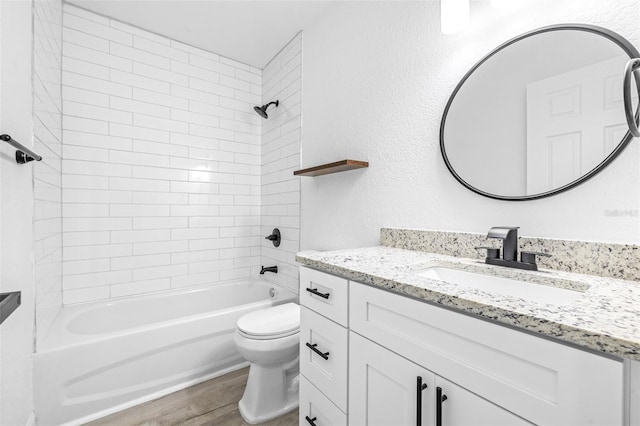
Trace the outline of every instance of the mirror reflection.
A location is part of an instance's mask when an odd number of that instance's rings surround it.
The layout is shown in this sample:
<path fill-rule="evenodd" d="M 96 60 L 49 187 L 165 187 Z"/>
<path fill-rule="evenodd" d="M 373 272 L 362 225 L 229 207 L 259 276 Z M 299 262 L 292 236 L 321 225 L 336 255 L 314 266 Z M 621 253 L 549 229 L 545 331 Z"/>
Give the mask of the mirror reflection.
<path fill-rule="evenodd" d="M 600 33 L 567 28 L 548 30 L 524 37 L 497 51 L 467 75 L 454 93 L 444 117 L 441 138 L 443 154 L 454 174 L 474 191 L 487 193 L 495 198 L 535 198 L 581 180 L 593 170 L 604 167 L 603 162 L 612 154 L 620 151 L 629 138 L 623 107 L 622 92 L 623 71 L 628 58 L 638 54 L 624 39 L 621 45 Z"/>

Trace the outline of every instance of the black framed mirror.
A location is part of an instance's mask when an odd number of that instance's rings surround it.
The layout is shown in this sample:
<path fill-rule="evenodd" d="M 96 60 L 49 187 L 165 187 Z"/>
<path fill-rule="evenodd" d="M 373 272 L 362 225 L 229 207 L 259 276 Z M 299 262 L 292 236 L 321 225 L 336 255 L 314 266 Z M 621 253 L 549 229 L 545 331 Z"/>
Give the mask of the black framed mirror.
<path fill-rule="evenodd" d="M 533 200 L 557 194 L 581 184 L 597 174 L 619 155 L 632 138 L 626 123 L 623 101 L 623 76 L 627 60 L 640 56 L 638 50 L 623 37 L 606 29 L 589 25 L 563 24 L 541 28 L 521 35 L 500 45 L 472 67 L 456 86 L 444 110 L 440 130 L 440 148 L 447 168 L 460 183 L 472 191 L 494 199 L 516 201 Z M 637 72 L 634 83 L 639 84 Z"/>

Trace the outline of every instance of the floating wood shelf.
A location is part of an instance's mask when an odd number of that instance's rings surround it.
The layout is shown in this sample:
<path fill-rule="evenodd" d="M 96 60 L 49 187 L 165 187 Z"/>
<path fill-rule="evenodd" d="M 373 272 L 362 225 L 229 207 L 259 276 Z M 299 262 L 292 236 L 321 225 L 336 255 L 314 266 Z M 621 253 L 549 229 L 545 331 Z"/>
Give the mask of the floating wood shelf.
<path fill-rule="evenodd" d="M 347 159 L 336 162 L 321 165 L 309 168 L 294 171 L 294 175 L 301 176 L 308 176 L 313 177 L 362 168 L 367 168 L 369 164 L 368 162 Z"/>

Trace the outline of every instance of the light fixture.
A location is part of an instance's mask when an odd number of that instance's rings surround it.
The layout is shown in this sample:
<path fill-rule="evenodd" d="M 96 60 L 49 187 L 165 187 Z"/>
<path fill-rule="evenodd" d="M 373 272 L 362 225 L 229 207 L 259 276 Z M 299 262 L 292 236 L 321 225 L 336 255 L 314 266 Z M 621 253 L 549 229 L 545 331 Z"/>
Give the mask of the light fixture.
<path fill-rule="evenodd" d="M 441 0 L 441 32 L 444 34 L 454 34 L 463 30 L 469 24 L 469 0 Z"/>

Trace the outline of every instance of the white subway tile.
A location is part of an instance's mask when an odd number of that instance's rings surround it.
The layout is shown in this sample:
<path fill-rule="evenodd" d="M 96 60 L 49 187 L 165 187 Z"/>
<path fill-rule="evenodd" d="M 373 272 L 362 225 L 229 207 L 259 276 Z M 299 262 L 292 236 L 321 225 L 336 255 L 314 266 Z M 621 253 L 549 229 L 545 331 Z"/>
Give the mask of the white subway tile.
<path fill-rule="evenodd" d="M 74 289 L 70 289 L 65 286 L 63 293 L 63 303 L 67 305 L 107 299 L 110 297 L 110 286 L 103 286 L 87 288 Z"/>
<path fill-rule="evenodd" d="M 167 107 L 146 102 L 137 101 L 125 98 L 110 96 L 110 108 L 117 110 L 138 113 L 164 118 L 170 118 L 170 109 Z M 131 122 L 127 123 L 131 125 Z"/>
<path fill-rule="evenodd" d="M 170 93 L 170 87 L 169 83 L 157 80 L 118 70 L 111 70 L 110 74 L 110 78 L 112 82 L 153 91 L 167 94 Z"/>
<path fill-rule="evenodd" d="M 142 50 L 112 42 L 110 44 L 110 51 L 111 55 L 133 61 L 140 62 L 157 67 L 168 69 L 170 68 L 170 59 Z M 131 68 L 124 71 L 132 71 L 132 66 Z"/>
<path fill-rule="evenodd" d="M 189 273 L 194 274 L 217 271 L 233 268 L 233 260 L 214 260 L 214 261 L 191 263 L 188 265 L 189 269 Z"/>
<path fill-rule="evenodd" d="M 109 18 L 103 16 L 86 10 L 68 3 L 63 3 L 63 7 L 62 9 L 65 15 L 68 14 L 74 15 L 103 25 L 109 25 Z"/>
<path fill-rule="evenodd" d="M 137 268 L 133 270 L 133 281 L 146 280 L 169 277 L 183 275 L 187 274 L 189 271 L 189 266 L 185 264 L 184 265 L 176 264 L 177 265 L 160 266 L 156 267 L 144 268 Z"/>
<path fill-rule="evenodd" d="M 189 250 L 189 245 L 188 241 L 171 241 L 167 242 L 138 243 L 136 243 L 134 245 L 133 251 L 135 255 L 153 254 L 162 253 L 166 253 L 183 252 Z"/>
<path fill-rule="evenodd" d="M 111 243 L 121 243 L 142 242 L 163 241 L 167 241 L 171 239 L 171 233 L 169 229 L 165 229 L 161 230 L 138 230 L 116 231 L 111 231 Z"/>
<path fill-rule="evenodd" d="M 63 157 L 67 159 L 78 160 L 96 161 L 103 162 L 108 162 L 109 157 L 108 150 L 103 149 L 99 148 L 85 147 L 72 145 L 63 145 Z"/>
<path fill-rule="evenodd" d="M 141 268 L 147 267 L 169 265 L 171 262 L 171 254 L 159 254 L 157 255 L 129 256 L 125 257 L 111 258 L 110 261 L 112 270 L 117 270 Z"/>
<path fill-rule="evenodd" d="M 109 206 L 106 204 L 72 204 L 66 203 L 62 205 L 63 216 L 66 218 L 89 217 L 105 217 L 109 216 Z"/>
<path fill-rule="evenodd" d="M 120 297 L 166 290 L 170 289 L 170 278 L 161 278 L 153 280 L 132 282 L 124 284 L 116 284 L 110 286 L 111 292 L 111 297 Z"/>
<path fill-rule="evenodd" d="M 201 274 L 193 274 L 176 277 L 171 277 L 171 288 L 180 288 L 199 285 L 208 284 L 212 284 L 216 283 L 220 281 L 219 272 L 215 271 Z"/>
<path fill-rule="evenodd" d="M 189 240 L 188 243 L 189 250 L 202 250 L 221 249 L 234 247 L 235 242 L 233 238 L 220 238 L 216 239 L 207 239 Z"/>
<path fill-rule="evenodd" d="M 64 281 L 64 290 L 72 289 L 94 287 L 118 283 L 129 282 L 131 281 L 131 271 L 124 270 L 122 271 L 117 271 L 103 272 L 65 276 Z"/>
<path fill-rule="evenodd" d="M 170 142 L 170 133 L 165 131 L 120 124 L 111 123 L 109 126 L 109 134 L 113 136 L 118 136 L 128 138 L 153 141 L 156 142 Z"/>
<path fill-rule="evenodd" d="M 201 250 L 203 251 L 184 252 L 171 254 L 171 264 L 180 264 L 198 262 L 210 261 L 219 259 L 219 254 L 220 250 Z"/>
<path fill-rule="evenodd" d="M 262 85 L 262 78 L 254 73 L 243 70 L 237 69 L 235 71 L 235 77 L 238 79 L 242 80 L 258 85 Z"/>
<path fill-rule="evenodd" d="M 195 100 L 200 102 L 209 104 L 214 105 L 218 105 L 220 102 L 220 96 L 215 94 L 207 93 L 196 89 L 190 88 L 185 87 L 177 85 L 171 85 L 171 95 L 176 98 L 181 98 L 184 100 Z M 186 107 L 183 109 L 187 109 Z"/>
<path fill-rule="evenodd" d="M 135 166 L 133 169 L 133 176 L 136 177 L 151 179 L 158 179 L 175 181 L 188 180 L 188 172 L 184 170 L 180 170 L 168 168 L 154 167 Z"/>
<path fill-rule="evenodd" d="M 182 121 L 187 123 L 191 123 L 214 127 L 219 127 L 220 119 L 217 117 L 200 114 L 195 113 L 182 110 L 173 109 L 171 112 L 171 117 L 173 120 Z"/>
<path fill-rule="evenodd" d="M 133 42 L 133 47 L 149 52 L 172 59 L 173 59 L 187 63 L 189 55 L 184 51 L 149 40 L 145 39 L 135 36 Z"/>
<path fill-rule="evenodd" d="M 71 43 L 63 42 L 63 62 L 68 58 L 72 58 L 108 67 L 109 68 L 128 72 L 132 71 L 133 67 L 132 61 L 105 53 L 100 51 L 78 45 Z"/>
<path fill-rule="evenodd" d="M 67 276 L 70 275 L 83 274 L 95 272 L 100 272 L 109 271 L 110 267 L 110 263 L 109 259 L 88 259 L 90 260 L 72 261 L 66 261 L 62 263 L 63 269 L 63 275 Z"/>
<path fill-rule="evenodd" d="M 133 151 L 147 153 L 163 155 L 168 155 L 172 157 L 189 157 L 189 150 L 187 147 L 163 143 L 159 143 L 147 141 L 133 140 Z"/>
<path fill-rule="evenodd" d="M 188 220 L 190 228 L 202 228 L 217 227 L 234 226 L 234 217 L 189 217 Z"/>
<path fill-rule="evenodd" d="M 185 217 L 142 217 L 138 218 L 133 218 L 133 229 L 159 229 L 184 228 L 189 226 L 189 219 Z"/>
<path fill-rule="evenodd" d="M 229 130 L 199 125 L 193 124 L 189 124 L 189 132 L 191 135 L 205 137 L 210 138 L 221 139 L 234 140 L 234 132 Z"/>
<path fill-rule="evenodd" d="M 109 68 L 104 66 L 95 64 L 90 62 L 87 62 L 69 57 L 65 57 L 62 63 L 62 68 L 63 70 L 96 78 L 107 80 L 109 79 Z"/>
<path fill-rule="evenodd" d="M 103 25 L 65 12 L 64 19 L 64 26 L 73 29 L 103 38 L 127 45 L 132 45 L 132 35 L 107 26 L 109 24 Z"/>
<path fill-rule="evenodd" d="M 227 107 L 223 106 L 214 105 L 193 100 L 189 101 L 189 109 L 190 111 L 206 115 L 213 116 L 230 119 L 234 118 L 235 112 Z M 243 104 L 243 108 L 245 108 L 247 112 L 252 108 L 247 104 Z M 256 115 L 259 119 L 260 117 Z"/>
<path fill-rule="evenodd" d="M 184 86 L 188 86 L 188 77 L 182 74 L 175 72 L 164 70 L 163 69 L 135 62 L 134 61 L 133 69 L 133 73 L 154 79 L 166 82 Z"/>
<path fill-rule="evenodd" d="M 124 151 L 109 151 L 109 159 L 111 163 L 116 163 L 136 165 L 142 165 L 162 167 L 168 167 L 170 164 L 170 159 L 168 156 Z"/>
<path fill-rule="evenodd" d="M 109 96 L 105 94 L 100 93 L 68 86 L 62 86 L 62 99 L 91 105 L 107 107 L 109 106 Z"/>
<path fill-rule="evenodd" d="M 131 244 L 110 244 L 108 245 L 96 245 L 82 246 L 66 247 L 63 253 L 63 261 L 103 258 L 126 256 L 132 255 L 132 248 Z"/>
<path fill-rule="evenodd" d="M 188 200 L 190 205 L 234 205 L 234 195 L 206 194 L 189 194 L 189 198 Z"/>
<path fill-rule="evenodd" d="M 219 189 L 219 185 L 215 184 L 196 182 L 176 182 L 172 181 L 170 184 L 170 188 L 171 192 L 190 193 L 218 193 Z"/>
<path fill-rule="evenodd" d="M 138 126 L 180 133 L 188 133 L 189 127 L 188 123 L 164 119 L 159 118 L 140 114 L 134 114 L 134 124 Z"/>
<path fill-rule="evenodd" d="M 160 180 L 143 179 L 135 178 L 121 178 L 113 177 L 109 179 L 109 188 L 119 191 L 138 191 L 165 192 L 169 191 L 169 182 Z"/>
<path fill-rule="evenodd" d="M 189 77 L 189 88 L 196 90 L 202 91 L 216 95 L 235 98 L 235 90 L 231 87 L 225 86 L 222 84 L 214 83 L 209 81 L 203 80 L 193 77 Z"/>
<path fill-rule="evenodd" d="M 189 55 L 189 63 L 194 66 L 198 67 L 221 74 L 232 76 L 236 73 L 234 67 L 222 63 L 218 61 L 202 57 L 198 55 Z"/>
<path fill-rule="evenodd" d="M 127 124 L 132 124 L 133 117 L 131 112 L 127 112 L 119 111 L 108 108 L 101 107 L 67 101 L 63 101 L 63 106 L 65 117 L 72 116 L 92 119 Z"/>
<path fill-rule="evenodd" d="M 146 102 L 170 107 L 174 108 L 187 109 L 188 107 L 189 100 L 174 96 L 173 90 L 171 95 L 167 95 L 155 92 L 137 88 L 133 88 L 133 99 Z"/>
<path fill-rule="evenodd" d="M 63 218 L 63 231 L 65 232 L 91 231 L 91 232 L 111 230 L 123 230 L 132 228 L 132 218 L 126 218 Z"/>
<path fill-rule="evenodd" d="M 220 234 L 220 228 L 201 228 L 197 229 L 171 229 L 171 240 L 180 240 L 203 239 L 219 238 Z"/>
<path fill-rule="evenodd" d="M 169 206 L 157 205 L 137 205 L 115 204 L 110 206 L 110 215 L 113 217 L 142 217 L 165 216 L 169 216 L 170 211 Z"/>
<path fill-rule="evenodd" d="M 201 159 L 210 160 L 230 162 L 234 161 L 234 154 L 230 152 L 220 151 L 216 149 L 205 149 L 190 147 L 189 150 L 189 157 L 197 159 Z"/>
<path fill-rule="evenodd" d="M 219 206 L 195 205 L 171 205 L 171 216 L 217 216 L 219 211 Z"/>
<path fill-rule="evenodd" d="M 171 40 L 170 45 L 175 48 L 182 50 L 188 53 L 194 54 L 211 60 L 218 61 L 220 57 L 216 54 L 190 45 L 186 44 L 173 40 Z"/>
<path fill-rule="evenodd" d="M 225 173 L 204 172 L 198 171 L 189 171 L 189 180 L 193 182 L 218 183 L 234 183 L 234 175 Z"/>
<path fill-rule="evenodd" d="M 182 134 L 178 133 L 172 133 L 170 138 L 172 144 L 181 145 L 192 147 L 197 147 L 209 150 L 217 149 L 219 144 L 218 140 L 211 138 L 189 135 Z"/>
<path fill-rule="evenodd" d="M 63 85 L 97 92 L 112 95 L 124 97 L 131 97 L 132 93 L 132 88 L 129 86 L 73 73 L 67 71 L 63 71 L 62 78 Z"/>
<path fill-rule="evenodd" d="M 131 139 L 112 136 L 91 134 L 93 133 L 78 132 L 65 129 L 63 133 L 64 144 L 91 147 L 130 151 L 132 148 L 132 143 Z"/>
<path fill-rule="evenodd" d="M 204 160 L 200 159 L 184 158 L 172 157 L 170 160 L 170 164 L 172 168 L 189 169 L 193 169 L 203 171 L 215 172 L 218 171 L 218 162 Z"/>
<path fill-rule="evenodd" d="M 153 41 L 160 44 L 169 45 L 170 41 L 168 38 L 158 35 L 137 27 L 111 19 L 110 24 L 111 27 L 121 31 Z"/>
<path fill-rule="evenodd" d="M 134 192 L 133 195 L 133 203 L 138 204 L 164 204 L 168 205 L 181 204 L 188 204 L 188 194 L 176 193 L 147 192 L 146 192 Z"/>
<path fill-rule="evenodd" d="M 102 244 L 108 244 L 110 241 L 110 233 L 107 231 L 102 231 L 98 232 L 65 232 L 63 236 L 63 243 L 64 247 L 79 246 L 85 245 Z"/>
<path fill-rule="evenodd" d="M 65 115 L 63 118 L 63 128 L 74 131 L 86 132 L 90 133 L 101 134 L 108 134 L 108 123 L 105 121 L 101 121 L 90 119 L 69 116 Z"/>
<path fill-rule="evenodd" d="M 131 166 L 127 165 L 110 164 L 106 163 L 71 160 L 63 160 L 63 168 L 66 174 L 78 174 L 102 176 L 116 176 L 127 177 L 131 175 Z"/>
<path fill-rule="evenodd" d="M 217 83 L 219 82 L 219 73 L 193 66 L 182 62 L 176 61 L 171 61 L 171 70 L 184 76 L 189 77 L 196 77 L 203 80 L 212 82 Z"/>

